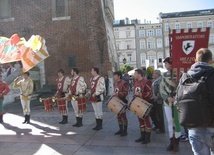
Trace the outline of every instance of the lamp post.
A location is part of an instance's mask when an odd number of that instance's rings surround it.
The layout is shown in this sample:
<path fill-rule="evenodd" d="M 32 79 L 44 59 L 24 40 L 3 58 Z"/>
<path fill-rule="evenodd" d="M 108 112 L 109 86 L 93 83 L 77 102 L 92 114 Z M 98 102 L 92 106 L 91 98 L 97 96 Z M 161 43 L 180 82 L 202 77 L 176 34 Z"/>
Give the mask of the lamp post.
<path fill-rule="evenodd" d="M 126 64 L 126 60 L 127 61 L 125 57 L 123 59 L 123 64 Z"/>

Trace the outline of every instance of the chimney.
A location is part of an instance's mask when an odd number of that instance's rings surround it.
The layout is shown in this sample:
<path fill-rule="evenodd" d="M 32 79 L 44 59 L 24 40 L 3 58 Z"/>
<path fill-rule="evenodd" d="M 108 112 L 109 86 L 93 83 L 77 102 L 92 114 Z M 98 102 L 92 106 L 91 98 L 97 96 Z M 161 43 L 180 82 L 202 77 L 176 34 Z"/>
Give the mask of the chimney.
<path fill-rule="evenodd" d="M 130 24 L 129 18 L 127 16 L 125 19 L 126 23 L 124 24 Z"/>

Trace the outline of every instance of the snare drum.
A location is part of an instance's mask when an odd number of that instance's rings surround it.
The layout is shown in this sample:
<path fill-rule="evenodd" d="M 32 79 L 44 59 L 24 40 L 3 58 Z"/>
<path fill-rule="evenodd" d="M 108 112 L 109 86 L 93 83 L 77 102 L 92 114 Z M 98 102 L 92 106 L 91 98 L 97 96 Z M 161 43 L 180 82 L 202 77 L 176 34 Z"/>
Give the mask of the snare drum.
<path fill-rule="evenodd" d="M 149 114 L 151 110 L 152 106 L 152 104 L 151 104 L 145 100 L 138 97 L 134 97 L 131 101 L 128 106 L 128 108 L 132 111 L 138 116 L 143 119 L 145 119 Z"/>
<path fill-rule="evenodd" d="M 78 104 L 78 114 L 85 112 L 86 112 L 87 107 L 86 102 L 86 98 L 84 97 L 80 97 L 76 99 Z"/>
<path fill-rule="evenodd" d="M 126 104 L 121 100 L 117 97 L 116 96 L 112 96 L 108 101 L 106 104 L 106 105 L 114 114 L 119 115 L 126 111 Z"/>
<path fill-rule="evenodd" d="M 56 103 L 57 102 L 59 112 L 63 115 L 63 114 L 67 114 L 67 110 L 66 99 L 63 98 L 57 99 Z"/>
<path fill-rule="evenodd" d="M 50 112 L 54 110 L 54 105 L 52 99 L 53 98 L 45 98 L 47 99 L 43 99 L 44 107 L 44 108 L 46 112 Z"/>

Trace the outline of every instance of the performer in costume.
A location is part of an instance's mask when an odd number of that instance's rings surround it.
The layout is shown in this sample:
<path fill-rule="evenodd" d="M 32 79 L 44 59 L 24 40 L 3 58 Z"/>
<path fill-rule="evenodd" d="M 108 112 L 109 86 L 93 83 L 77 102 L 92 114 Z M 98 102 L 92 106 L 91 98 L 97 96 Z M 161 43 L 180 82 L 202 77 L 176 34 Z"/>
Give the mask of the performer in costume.
<path fill-rule="evenodd" d="M 176 107 L 174 106 L 173 105 L 173 110 L 174 116 L 172 114 L 172 105 L 174 102 L 174 98 L 176 94 L 177 85 L 176 82 L 176 75 L 173 75 L 173 79 L 171 81 L 171 73 L 170 71 L 172 66 L 172 62 L 169 56 L 163 61 L 165 64 L 165 66 L 168 71 L 163 74 L 161 83 L 160 84 L 160 93 L 163 99 L 164 103 L 164 109 L 166 116 L 168 124 L 168 128 L 169 132 L 170 143 L 166 150 L 168 151 L 172 151 L 172 150 L 176 152 L 179 150 L 179 138 L 181 135 L 181 129 L 178 117 L 178 112 Z M 175 129 L 175 133 L 173 133 L 173 123 L 174 123 Z M 173 121 L 172 117 L 173 119 L 174 117 L 174 122 Z M 172 135 L 175 134 L 174 136 Z"/>
<path fill-rule="evenodd" d="M 125 103 L 127 104 L 128 102 L 126 98 L 126 97 L 128 94 L 128 87 L 129 89 L 128 83 L 123 80 L 122 79 L 122 73 L 119 71 L 115 72 L 114 73 L 114 79 L 115 81 L 114 86 L 114 90 L 113 95 L 118 97 L 120 99 Z M 121 113 L 121 114 L 117 116 L 119 127 L 119 131 L 116 132 L 115 135 L 125 136 L 127 135 L 127 131 L 128 121 L 126 116 L 126 112 L 125 112 Z"/>
<path fill-rule="evenodd" d="M 92 76 L 94 77 L 90 79 L 90 81 L 91 85 L 90 90 L 86 95 L 88 98 L 90 95 L 90 100 L 92 104 L 95 113 L 96 123 L 96 127 L 93 128 L 93 130 L 101 130 L 102 128 L 103 117 L 102 106 L 102 102 L 104 98 L 103 94 L 105 90 L 105 79 L 99 75 L 99 69 L 96 67 L 94 67 L 91 71 Z"/>
<path fill-rule="evenodd" d="M 3 123 L 3 113 L 4 115 L 3 105 L 4 95 L 6 95 L 10 92 L 10 88 L 8 86 L 6 82 L 2 81 L 2 76 L 0 73 L 0 123 Z"/>
<path fill-rule="evenodd" d="M 66 98 L 67 96 L 68 90 L 70 83 L 70 78 L 65 76 L 64 75 L 64 71 L 63 69 L 59 69 L 58 72 L 58 78 L 56 79 L 57 87 L 57 91 L 55 95 L 53 96 L 56 98 Z M 58 123 L 61 124 L 67 124 L 68 122 L 68 115 L 67 100 L 65 101 L 66 103 L 66 111 L 62 114 L 62 118 L 63 118 L 61 122 Z"/>
<path fill-rule="evenodd" d="M 29 76 L 30 76 L 30 73 L 29 72 L 25 72 L 23 76 L 23 80 L 22 78 L 20 81 L 18 76 L 14 81 L 14 88 L 18 88 L 19 86 L 20 90 L 20 97 L 23 110 L 23 113 L 25 117 L 25 119 L 23 123 L 23 124 L 25 123 L 29 124 L 30 122 L 30 103 L 31 95 L 33 91 L 33 85 L 34 85 L 32 80 L 31 80 Z"/>
<path fill-rule="evenodd" d="M 151 81 L 144 78 L 144 73 L 142 69 L 136 69 L 134 75 L 134 76 L 136 80 L 134 84 L 134 96 L 139 97 L 149 102 L 151 100 L 152 94 L 152 83 Z M 142 144 L 146 144 L 150 142 L 150 137 L 152 129 L 150 119 L 148 115 L 144 120 L 142 118 L 138 117 L 141 134 L 141 137 L 135 140 L 135 142 L 142 142 Z"/>
<path fill-rule="evenodd" d="M 83 77 L 78 75 L 79 74 L 79 70 L 77 68 L 73 68 L 72 67 L 71 72 L 72 77 L 69 91 L 69 95 L 72 100 L 71 101 L 72 107 L 73 107 L 76 118 L 76 123 L 72 126 L 81 127 L 83 125 L 82 122 L 83 114 L 84 110 L 83 108 L 85 107 L 81 107 L 82 109 L 77 105 L 80 104 L 84 104 L 82 103 L 78 103 L 78 101 L 77 99 L 83 98 L 83 94 L 84 94 L 87 87 L 86 83 L 85 82 Z"/>

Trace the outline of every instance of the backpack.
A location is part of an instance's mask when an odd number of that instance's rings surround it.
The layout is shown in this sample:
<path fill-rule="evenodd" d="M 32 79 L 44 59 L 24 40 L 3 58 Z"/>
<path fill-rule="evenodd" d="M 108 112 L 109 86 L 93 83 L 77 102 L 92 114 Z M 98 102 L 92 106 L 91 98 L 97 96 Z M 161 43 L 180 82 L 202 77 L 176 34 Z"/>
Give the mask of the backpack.
<path fill-rule="evenodd" d="M 179 115 L 179 121 L 181 125 L 187 128 L 208 127 L 214 127 L 214 104 L 211 99 L 213 94 L 213 93 L 208 90 L 208 83 L 206 83 L 206 81 L 211 75 L 214 71 L 214 69 L 206 73 L 200 79 L 196 79 L 191 76 L 187 73 L 183 73 L 178 87 L 177 90 L 177 98 L 176 96 Z"/>

